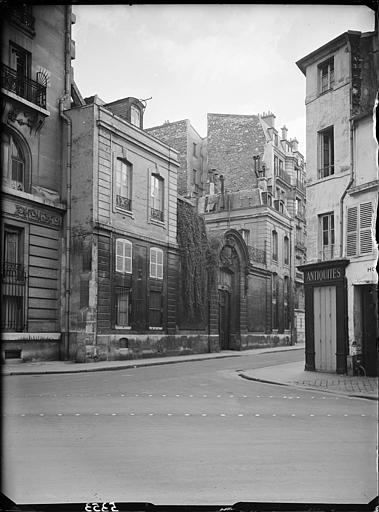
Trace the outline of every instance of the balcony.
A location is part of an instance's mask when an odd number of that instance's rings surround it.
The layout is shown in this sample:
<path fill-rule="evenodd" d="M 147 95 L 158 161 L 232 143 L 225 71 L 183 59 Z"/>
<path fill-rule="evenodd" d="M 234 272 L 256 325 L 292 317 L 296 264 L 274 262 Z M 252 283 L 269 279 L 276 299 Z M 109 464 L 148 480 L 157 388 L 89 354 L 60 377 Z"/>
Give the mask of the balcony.
<path fill-rule="evenodd" d="M 34 104 L 43 109 L 46 109 L 46 86 L 39 83 L 25 76 L 17 74 L 17 71 L 3 64 L 1 66 L 1 78 L 2 88 Z"/>
<path fill-rule="evenodd" d="M 297 188 L 304 193 L 306 192 L 306 188 L 304 184 L 304 183 L 297 179 L 295 184 L 296 188 Z"/>
<path fill-rule="evenodd" d="M 319 252 L 319 260 L 323 261 L 332 260 L 338 257 L 337 250 L 337 249 L 334 245 L 330 245 L 328 246 L 324 246 L 322 250 L 320 251 Z"/>
<path fill-rule="evenodd" d="M 266 265 L 266 251 L 261 249 L 256 248 L 252 246 L 248 246 L 248 251 L 250 259 L 252 262 L 259 263 L 265 265 Z"/>
<path fill-rule="evenodd" d="M 26 289 L 27 276 L 23 265 L 13 263 L 9 262 L 5 262 L 2 266 L 1 271 L 1 301 L 2 305 L 1 324 L 1 328 L 6 331 L 10 331 L 19 332 L 25 330 L 26 326 L 25 311 Z"/>
<path fill-rule="evenodd" d="M 285 171 L 282 169 L 278 169 L 275 174 L 277 178 L 281 178 L 285 183 L 290 185 L 291 183 L 291 178 L 289 174 Z"/>
<path fill-rule="evenodd" d="M 151 208 L 150 211 L 150 218 L 158 221 L 163 222 L 164 220 L 164 218 L 163 211 L 158 210 L 153 208 Z"/>

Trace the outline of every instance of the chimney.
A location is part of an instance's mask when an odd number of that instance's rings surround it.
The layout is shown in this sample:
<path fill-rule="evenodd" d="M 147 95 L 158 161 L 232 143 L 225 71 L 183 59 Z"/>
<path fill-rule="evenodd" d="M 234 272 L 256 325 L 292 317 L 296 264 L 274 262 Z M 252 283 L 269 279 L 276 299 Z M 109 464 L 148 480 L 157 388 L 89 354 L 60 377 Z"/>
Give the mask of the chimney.
<path fill-rule="evenodd" d="M 294 139 L 291 139 L 292 149 L 294 152 L 297 151 L 298 151 L 298 141 L 295 137 Z"/>
<path fill-rule="evenodd" d="M 263 113 L 263 115 L 261 116 L 270 127 L 274 128 L 275 126 L 275 119 L 276 117 L 272 112 L 268 111 L 267 113 Z"/>
<path fill-rule="evenodd" d="M 281 128 L 282 132 L 282 140 L 287 140 L 287 136 L 288 130 L 285 125 Z"/>

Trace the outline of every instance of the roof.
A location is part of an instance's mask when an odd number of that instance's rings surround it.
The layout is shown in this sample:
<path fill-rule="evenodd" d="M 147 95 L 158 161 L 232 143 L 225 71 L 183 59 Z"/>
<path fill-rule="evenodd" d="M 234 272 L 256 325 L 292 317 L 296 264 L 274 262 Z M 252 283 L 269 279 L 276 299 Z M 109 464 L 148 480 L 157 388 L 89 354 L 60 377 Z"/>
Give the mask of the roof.
<path fill-rule="evenodd" d="M 341 34 L 335 38 L 312 52 L 296 62 L 296 64 L 305 76 L 306 73 L 306 69 L 315 59 L 319 58 L 320 54 L 332 51 L 344 45 L 348 41 L 351 36 L 360 36 L 363 34 L 359 31 L 353 31 L 349 30 Z"/>

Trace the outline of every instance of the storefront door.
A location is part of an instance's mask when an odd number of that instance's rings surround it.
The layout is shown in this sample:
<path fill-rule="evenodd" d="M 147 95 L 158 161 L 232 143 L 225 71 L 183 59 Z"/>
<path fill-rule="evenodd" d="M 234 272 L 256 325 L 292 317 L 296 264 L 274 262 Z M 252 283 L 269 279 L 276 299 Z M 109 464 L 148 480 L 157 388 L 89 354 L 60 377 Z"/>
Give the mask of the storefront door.
<path fill-rule="evenodd" d="M 336 336 L 337 332 L 336 323 L 336 286 L 323 286 L 314 288 L 314 337 L 315 359 L 315 370 L 336 372 Z"/>

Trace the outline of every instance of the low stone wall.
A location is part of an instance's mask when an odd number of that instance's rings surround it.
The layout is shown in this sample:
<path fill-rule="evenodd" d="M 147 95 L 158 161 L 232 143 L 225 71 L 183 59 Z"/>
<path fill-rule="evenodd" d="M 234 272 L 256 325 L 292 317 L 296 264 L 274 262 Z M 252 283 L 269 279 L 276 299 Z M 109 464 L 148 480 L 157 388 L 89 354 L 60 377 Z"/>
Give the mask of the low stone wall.
<path fill-rule="evenodd" d="M 10 360 L 20 359 L 20 362 L 49 361 L 59 360 L 60 348 L 60 341 L 54 340 L 45 340 L 37 341 L 23 340 L 5 341 L 3 340 L 1 345 L 1 357 L 3 362 L 6 362 Z"/>
<path fill-rule="evenodd" d="M 206 353 L 219 351 L 218 335 L 209 336 L 203 333 L 195 334 L 182 334 L 168 335 L 164 333 L 140 334 L 106 334 L 98 335 L 94 344 L 91 337 L 83 333 L 73 333 L 70 338 L 70 359 L 78 362 L 130 360 L 137 359 L 168 356 L 185 355 Z"/>
<path fill-rule="evenodd" d="M 280 346 L 287 346 L 292 345 L 290 333 L 278 334 L 256 334 L 249 333 L 245 334 L 241 334 L 240 350 L 256 349 L 261 348 L 270 348 Z"/>

